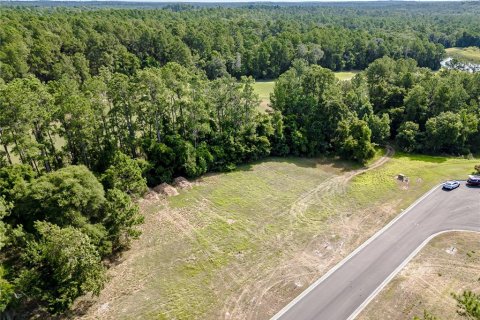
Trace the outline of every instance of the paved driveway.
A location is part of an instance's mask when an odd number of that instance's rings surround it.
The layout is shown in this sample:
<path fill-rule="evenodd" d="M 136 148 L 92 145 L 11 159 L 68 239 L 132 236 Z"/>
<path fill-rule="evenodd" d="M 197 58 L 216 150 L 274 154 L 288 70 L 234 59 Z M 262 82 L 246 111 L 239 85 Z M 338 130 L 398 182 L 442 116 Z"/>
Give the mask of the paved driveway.
<path fill-rule="evenodd" d="M 468 188 L 463 181 L 460 187 L 452 191 L 445 191 L 438 187 L 432 190 L 409 209 L 394 220 L 312 285 L 271 319 L 292 320 L 305 320 L 309 319 L 328 320 L 340 320 L 353 319 L 366 305 L 403 267 L 432 237 L 441 232 L 452 230 L 464 230 L 480 232 L 480 188 Z"/>

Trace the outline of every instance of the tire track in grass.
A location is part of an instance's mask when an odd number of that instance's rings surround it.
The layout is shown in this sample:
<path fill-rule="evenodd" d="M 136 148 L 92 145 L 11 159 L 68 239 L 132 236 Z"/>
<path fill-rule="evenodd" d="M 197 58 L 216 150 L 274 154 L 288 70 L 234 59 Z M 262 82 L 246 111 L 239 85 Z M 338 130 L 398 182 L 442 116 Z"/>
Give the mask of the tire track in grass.
<path fill-rule="evenodd" d="M 332 177 L 324 181 L 298 198 L 292 205 L 288 213 L 295 219 L 302 217 L 305 213 L 309 206 L 335 194 L 345 193 L 349 181 L 356 176 L 377 168 L 388 162 L 395 152 L 391 146 L 387 146 L 386 154 L 369 166 L 368 167 L 348 172 L 342 175 Z"/>
<path fill-rule="evenodd" d="M 266 276 L 262 271 L 269 268 L 268 263 L 268 259 L 261 261 L 251 268 L 244 279 L 239 282 L 250 280 L 248 285 L 244 286 L 239 293 L 234 293 L 227 298 L 220 315 L 225 319 L 257 319 L 265 296 L 272 292 L 274 288 L 284 287 L 293 281 L 300 288 L 302 284 L 311 282 L 314 278 L 316 273 L 311 271 L 321 268 L 317 264 L 317 256 L 313 257 L 305 251 L 294 254 L 286 264 L 283 263 L 274 267 Z M 356 176 L 379 167 L 388 162 L 394 153 L 394 148 L 387 146 L 386 154 L 369 166 L 340 175 L 329 178 L 299 197 L 289 208 L 285 208 L 285 212 L 288 212 L 292 219 L 292 223 L 301 223 L 307 210 L 311 205 L 320 203 L 322 206 L 331 207 L 335 206 L 333 196 L 340 194 L 345 193 L 349 181 Z M 328 253 L 324 258 L 329 262 L 335 258 Z M 280 241 L 287 246 L 289 237 L 286 236 Z M 332 250 L 344 250 L 344 243 L 342 242 L 339 248 L 332 248 Z M 301 281 L 297 281 L 300 277 Z"/>

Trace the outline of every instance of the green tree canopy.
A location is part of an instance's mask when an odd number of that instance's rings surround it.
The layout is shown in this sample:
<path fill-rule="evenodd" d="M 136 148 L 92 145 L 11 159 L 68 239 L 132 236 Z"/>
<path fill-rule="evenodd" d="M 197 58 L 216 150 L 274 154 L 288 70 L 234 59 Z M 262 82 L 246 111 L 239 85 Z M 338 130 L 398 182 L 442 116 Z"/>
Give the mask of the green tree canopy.
<path fill-rule="evenodd" d="M 51 310 L 55 312 L 70 307 L 74 299 L 88 292 L 98 294 L 103 287 L 106 279 L 105 274 L 105 269 L 101 262 L 99 254 L 87 235 L 72 227 L 62 228 L 51 223 L 36 221 L 35 228 L 39 236 L 38 240 L 29 242 L 22 257 L 25 266 L 18 281 L 20 290 L 25 293 L 31 298 L 35 298 L 44 303 Z"/>
<path fill-rule="evenodd" d="M 142 171 L 137 161 L 120 152 L 117 152 L 114 157 L 111 165 L 105 172 L 102 178 L 102 181 L 107 189 L 118 189 L 132 196 L 142 196 L 147 190 L 146 180 L 142 176 Z"/>

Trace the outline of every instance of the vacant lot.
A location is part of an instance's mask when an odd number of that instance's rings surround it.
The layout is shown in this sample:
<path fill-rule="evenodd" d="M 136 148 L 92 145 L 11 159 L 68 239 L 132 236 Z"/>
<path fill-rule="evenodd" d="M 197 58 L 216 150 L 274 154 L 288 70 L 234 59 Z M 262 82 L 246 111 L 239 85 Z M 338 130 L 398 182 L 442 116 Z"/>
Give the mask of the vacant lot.
<path fill-rule="evenodd" d="M 450 48 L 446 49 L 447 55 L 451 57 L 455 58 L 459 60 L 474 63 L 480 63 L 480 48 L 476 47 L 468 47 L 466 48 Z"/>
<path fill-rule="evenodd" d="M 324 159 L 271 159 L 241 168 L 235 172 L 209 175 L 196 181 L 194 188 L 168 200 L 145 200 L 141 205 L 146 218 L 143 235 L 109 272 L 111 279 L 99 298 L 82 303 L 94 303 L 83 318 L 122 319 L 267 319 L 392 218 L 410 203 L 437 183 L 448 178 L 463 177 L 472 170 L 475 161 L 471 160 L 405 156 L 400 154 L 376 169 L 366 172 L 349 163 Z M 394 177 L 400 173 L 410 176 L 410 184 L 398 182 Z"/>
<path fill-rule="evenodd" d="M 358 320 L 399 319 L 397 320 L 411 319 L 415 316 L 421 316 L 426 309 L 439 318 L 445 320 L 466 319 L 457 315 L 456 301 L 452 298 L 451 293 L 460 293 L 466 290 L 472 290 L 478 292 L 480 288 L 480 281 L 478 271 L 480 267 L 480 233 L 452 232 L 435 237 L 382 291 L 359 316 Z"/>

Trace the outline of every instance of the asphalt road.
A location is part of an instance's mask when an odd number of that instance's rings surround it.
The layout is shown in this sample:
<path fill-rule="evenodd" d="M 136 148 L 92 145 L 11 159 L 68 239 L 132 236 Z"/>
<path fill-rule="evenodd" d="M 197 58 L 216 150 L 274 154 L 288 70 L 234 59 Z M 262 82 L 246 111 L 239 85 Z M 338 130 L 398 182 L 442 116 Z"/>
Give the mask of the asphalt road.
<path fill-rule="evenodd" d="M 480 188 L 468 188 L 463 181 L 460 187 L 452 191 L 444 191 L 440 187 L 436 188 L 381 230 L 331 270 L 323 277 L 318 280 L 271 319 L 292 320 L 340 320 L 353 319 L 369 302 L 433 236 L 441 232 L 452 230 L 480 231 Z"/>

